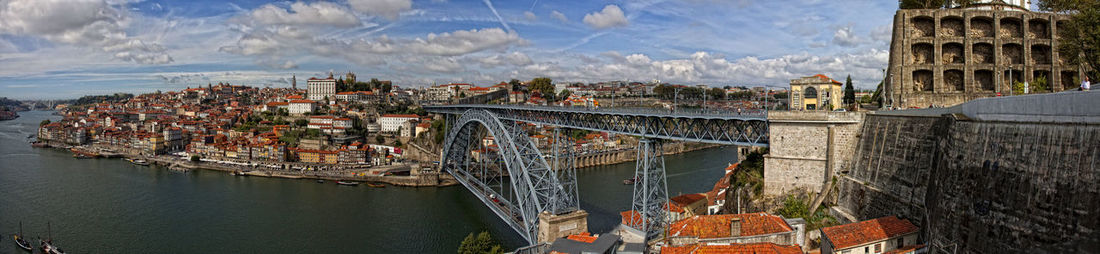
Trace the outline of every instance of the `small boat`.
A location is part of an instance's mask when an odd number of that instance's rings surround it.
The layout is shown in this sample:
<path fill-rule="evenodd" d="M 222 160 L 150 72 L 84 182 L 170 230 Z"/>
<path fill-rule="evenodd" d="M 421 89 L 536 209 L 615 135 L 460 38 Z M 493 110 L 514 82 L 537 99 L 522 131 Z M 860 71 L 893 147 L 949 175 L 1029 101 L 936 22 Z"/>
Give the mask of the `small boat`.
<path fill-rule="evenodd" d="M 90 156 L 82 154 L 73 154 L 73 157 L 77 159 L 90 159 L 95 158 Z"/>
<path fill-rule="evenodd" d="M 136 165 L 147 166 L 151 164 L 147 161 L 142 159 L 138 159 L 136 160 L 132 160 L 131 162 Z"/>
<path fill-rule="evenodd" d="M 349 181 L 337 181 L 337 184 L 341 185 L 350 186 L 357 186 L 361 183 L 357 182 Z"/>
<path fill-rule="evenodd" d="M 48 223 L 48 238 L 45 240 L 40 239 L 41 249 L 43 253 L 50 254 L 64 254 L 65 252 L 56 246 L 52 242 L 52 234 L 49 222 Z"/>
<path fill-rule="evenodd" d="M 32 251 L 33 253 L 33 248 L 31 244 L 24 239 L 22 231 L 22 224 L 20 221 L 20 230 L 19 234 L 14 234 L 12 235 L 13 239 L 17 245 L 19 247 L 27 251 Z"/>
<path fill-rule="evenodd" d="M 324 180 L 318 180 L 315 182 L 320 183 L 324 183 Z"/>
<path fill-rule="evenodd" d="M 384 184 L 376 183 L 367 183 L 367 186 L 375 188 L 384 188 L 385 186 Z"/>
<path fill-rule="evenodd" d="M 631 185 L 635 183 L 635 178 L 630 178 L 632 179 L 626 179 L 621 182 L 625 185 Z"/>

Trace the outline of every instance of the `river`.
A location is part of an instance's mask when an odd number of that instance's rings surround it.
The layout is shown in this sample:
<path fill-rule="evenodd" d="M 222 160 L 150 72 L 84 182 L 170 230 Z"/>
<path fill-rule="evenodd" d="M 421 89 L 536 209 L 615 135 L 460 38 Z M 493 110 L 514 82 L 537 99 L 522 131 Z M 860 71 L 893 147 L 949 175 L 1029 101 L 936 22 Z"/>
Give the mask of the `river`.
<path fill-rule="evenodd" d="M 0 243 L 0 253 L 25 253 L 15 247 L 10 238 L 22 221 L 24 235 L 32 239 L 46 236 L 49 221 L 54 242 L 70 253 L 303 253 L 335 252 L 370 253 L 453 253 L 467 233 L 489 230 L 508 250 L 524 245 L 523 240 L 461 186 L 420 188 L 390 187 L 385 188 L 351 187 L 305 180 L 231 176 L 222 172 L 199 170 L 181 173 L 158 167 L 137 166 L 120 159 L 76 160 L 65 150 L 31 148 L 26 141 L 26 136 L 35 133 L 39 121 L 60 119 L 47 111 L 22 112 L 19 119 L 0 122 L 0 233 L 4 238 Z M 631 187 L 620 183 L 622 179 L 630 178 L 634 169 L 633 162 L 578 170 L 578 183 L 582 208 L 589 212 L 589 230 L 598 233 L 607 232 L 618 224 L 620 211 L 630 209 Z M 722 174 L 722 168 L 734 160 L 735 148 L 723 147 L 666 156 L 670 195 L 708 191 Z"/>

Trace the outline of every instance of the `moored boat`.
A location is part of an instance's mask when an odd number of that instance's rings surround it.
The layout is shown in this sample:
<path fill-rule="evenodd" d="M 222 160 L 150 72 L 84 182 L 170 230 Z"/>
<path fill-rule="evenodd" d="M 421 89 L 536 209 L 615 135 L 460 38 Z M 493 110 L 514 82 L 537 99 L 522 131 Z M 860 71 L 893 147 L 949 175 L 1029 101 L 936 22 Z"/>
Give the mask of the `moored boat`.
<path fill-rule="evenodd" d="M 13 239 L 18 247 L 23 249 L 27 251 L 32 251 L 33 253 L 33 248 L 31 244 L 24 239 L 22 231 L 22 224 L 20 221 L 20 231 L 18 234 L 14 234 L 12 235 Z"/>
<path fill-rule="evenodd" d="M 367 183 L 367 186 L 375 188 L 384 188 L 385 186 L 384 184 L 378 183 Z"/>
<path fill-rule="evenodd" d="M 150 165 L 151 164 L 147 161 L 142 159 L 131 160 L 132 163 L 137 165 L 146 166 Z"/>
<path fill-rule="evenodd" d="M 626 179 L 622 181 L 624 185 L 631 185 L 635 183 L 635 179 L 633 178 L 629 179 Z"/>
<path fill-rule="evenodd" d="M 48 238 L 44 240 L 39 238 L 41 247 L 42 253 L 51 254 L 64 254 L 65 252 L 58 247 L 53 244 L 52 239 L 52 230 L 48 221 Z"/>
<path fill-rule="evenodd" d="M 360 184 L 359 182 L 347 181 L 337 181 L 337 184 L 341 185 L 350 186 L 356 186 Z"/>

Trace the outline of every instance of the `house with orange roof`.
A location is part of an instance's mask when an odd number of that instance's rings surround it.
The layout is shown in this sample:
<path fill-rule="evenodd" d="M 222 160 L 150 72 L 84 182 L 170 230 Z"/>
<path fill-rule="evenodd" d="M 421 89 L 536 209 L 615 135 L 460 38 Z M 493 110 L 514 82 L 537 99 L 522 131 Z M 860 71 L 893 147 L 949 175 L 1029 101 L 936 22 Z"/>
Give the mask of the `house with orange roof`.
<path fill-rule="evenodd" d="M 788 101 L 791 110 L 830 110 L 842 108 L 843 104 L 842 99 L 843 94 L 842 83 L 826 76 L 821 74 L 791 80 L 790 85 L 790 92 L 788 97 Z"/>
<path fill-rule="evenodd" d="M 874 219 L 843 225 L 821 228 L 821 250 L 823 254 L 841 253 L 846 254 L 882 253 L 898 250 L 902 253 L 908 253 L 924 247 L 917 245 L 919 228 L 906 219 L 901 219 L 896 216 L 887 216 Z"/>
<path fill-rule="evenodd" d="M 707 198 L 705 194 L 699 193 L 694 193 L 690 194 L 684 194 L 669 198 L 669 202 L 670 202 L 681 208 L 682 212 L 680 216 L 682 218 L 691 217 L 697 215 L 707 215 L 706 210 Z"/>
<path fill-rule="evenodd" d="M 786 219 L 779 216 L 761 212 L 757 213 L 713 215 L 698 215 L 673 222 L 669 225 L 668 238 L 672 246 L 677 246 L 697 244 L 725 244 L 736 243 L 740 244 L 753 243 L 772 243 L 782 245 L 804 245 L 805 223 L 802 218 Z"/>
<path fill-rule="evenodd" d="M 696 244 L 680 246 L 667 246 L 660 249 L 660 254 L 673 254 L 718 253 L 741 254 L 800 254 L 804 253 L 799 245 L 780 245 L 772 243 L 750 243 L 748 244 L 719 244 L 715 245 L 707 244 Z"/>

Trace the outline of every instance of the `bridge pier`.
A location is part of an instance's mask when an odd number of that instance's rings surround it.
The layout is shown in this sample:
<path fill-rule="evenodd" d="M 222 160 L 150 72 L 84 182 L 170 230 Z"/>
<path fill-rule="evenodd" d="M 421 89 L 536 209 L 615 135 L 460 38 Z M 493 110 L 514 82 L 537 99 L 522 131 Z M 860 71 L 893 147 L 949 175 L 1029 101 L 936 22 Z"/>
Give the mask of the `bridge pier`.
<path fill-rule="evenodd" d="M 660 140 L 644 138 L 639 141 L 637 156 L 635 179 L 633 194 L 632 209 L 630 222 L 635 225 L 627 225 L 644 232 L 646 241 L 657 237 L 666 225 L 668 214 L 666 210 L 668 198 L 667 182 L 664 161 L 662 155 L 663 151 Z"/>

